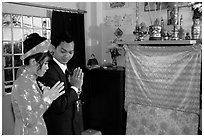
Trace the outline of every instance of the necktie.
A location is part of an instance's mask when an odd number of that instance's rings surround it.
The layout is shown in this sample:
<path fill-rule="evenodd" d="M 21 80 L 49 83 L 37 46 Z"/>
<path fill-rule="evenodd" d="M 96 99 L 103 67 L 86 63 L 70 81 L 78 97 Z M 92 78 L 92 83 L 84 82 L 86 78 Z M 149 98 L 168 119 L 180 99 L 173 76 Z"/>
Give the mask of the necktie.
<path fill-rule="evenodd" d="M 65 73 L 67 84 L 69 82 L 68 78 L 69 76 L 69 72 L 67 68 L 65 71 Z"/>

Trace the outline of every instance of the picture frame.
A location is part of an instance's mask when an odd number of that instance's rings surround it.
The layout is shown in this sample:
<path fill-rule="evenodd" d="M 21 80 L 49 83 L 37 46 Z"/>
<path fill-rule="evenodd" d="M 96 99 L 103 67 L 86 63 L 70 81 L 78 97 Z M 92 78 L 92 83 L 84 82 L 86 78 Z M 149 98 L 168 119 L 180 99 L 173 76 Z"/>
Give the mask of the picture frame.
<path fill-rule="evenodd" d="M 156 9 L 156 11 L 160 10 L 167 9 L 168 3 L 169 2 L 144 2 L 144 11 L 146 12 L 151 11 L 155 11 Z"/>
<path fill-rule="evenodd" d="M 160 10 L 161 2 L 144 2 L 144 11 L 146 12 L 151 11 Z"/>
<path fill-rule="evenodd" d="M 106 9 L 114 9 L 123 8 L 127 8 L 128 6 L 128 2 L 106 2 Z"/>
<path fill-rule="evenodd" d="M 175 9 L 170 9 L 172 8 L 168 9 L 167 10 L 167 25 L 174 25 L 175 20 L 177 23 L 176 22 L 177 26 L 179 22 L 179 13 L 178 15 L 179 11 L 179 9 L 178 7 L 176 12 L 175 13 Z"/>

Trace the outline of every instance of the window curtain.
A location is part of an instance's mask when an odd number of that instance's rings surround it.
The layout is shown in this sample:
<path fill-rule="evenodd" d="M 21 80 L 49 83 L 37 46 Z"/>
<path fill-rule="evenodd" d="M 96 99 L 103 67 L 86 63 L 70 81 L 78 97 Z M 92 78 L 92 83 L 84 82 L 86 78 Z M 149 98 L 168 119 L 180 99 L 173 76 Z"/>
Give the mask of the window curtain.
<path fill-rule="evenodd" d="M 125 108 L 127 111 L 127 127 L 126 134 L 168 134 L 166 135 L 175 134 L 198 134 L 198 129 L 200 109 L 200 98 L 201 92 L 200 88 L 201 60 L 201 46 L 180 46 L 158 47 L 136 46 L 128 46 L 126 49 L 126 67 L 125 90 Z"/>
<path fill-rule="evenodd" d="M 84 23 L 84 14 L 73 13 L 57 11 L 54 10 L 52 13 L 51 28 L 51 40 L 59 33 L 65 31 L 69 32 L 71 35 L 74 41 L 75 47 L 74 55 L 72 59 L 68 62 L 68 65 L 69 69 L 74 69 L 72 68 L 80 67 L 83 69 L 85 69 L 85 42 Z"/>
<path fill-rule="evenodd" d="M 51 41 L 57 34 L 62 32 L 65 31 L 69 32 L 74 42 L 75 46 L 74 51 L 74 55 L 67 65 L 69 70 L 71 70 L 71 72 L 74 68 L 79 67 L 83 69 L 84 72 L 85 66 L 85 43 L 84 24 L 84 14 L 71 13 L 58 11 L 54 11 L 52 12 L 51 27 Z M 74 123 L 75 129 L 78 131 L 75 131 L 75 134 L 81 134 L 81 131 L 82 133 L 84 127 L 83 124 L 83 116 L 81 107 L 80 106 L 80 111 L 75 111 Z"/>

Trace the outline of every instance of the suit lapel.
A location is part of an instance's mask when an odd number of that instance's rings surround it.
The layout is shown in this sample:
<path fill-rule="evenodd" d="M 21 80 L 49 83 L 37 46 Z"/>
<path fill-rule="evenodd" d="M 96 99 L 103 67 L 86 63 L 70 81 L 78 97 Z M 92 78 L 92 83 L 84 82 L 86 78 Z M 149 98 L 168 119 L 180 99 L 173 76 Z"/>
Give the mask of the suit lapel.
<path fill-rule="evenodd" d="M 60 76 L 60 79 L 65 82 L 66 82 L 66 77 L 64 73 L 59 66 L 53 59 L 49 64 L 53 66 L 53 67 Z"/>

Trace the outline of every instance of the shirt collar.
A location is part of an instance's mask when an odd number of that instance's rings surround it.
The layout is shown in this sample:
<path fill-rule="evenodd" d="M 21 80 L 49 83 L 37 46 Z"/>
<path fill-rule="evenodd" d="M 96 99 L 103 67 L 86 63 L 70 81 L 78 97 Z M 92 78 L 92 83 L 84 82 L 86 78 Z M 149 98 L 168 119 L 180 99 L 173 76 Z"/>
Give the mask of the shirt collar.
<path fill-rule="evenodd" d="M 65 73 L 66 68 L 67 70 L 67 65 L 65 65 L 61 63 L 53 57 L 53 59 L 59 66 L 64 73 Z"/>

